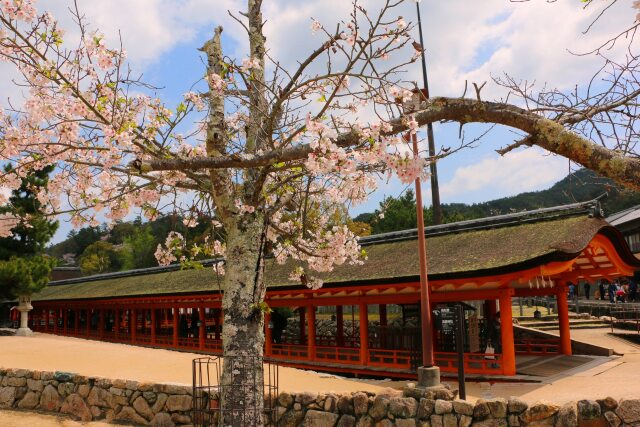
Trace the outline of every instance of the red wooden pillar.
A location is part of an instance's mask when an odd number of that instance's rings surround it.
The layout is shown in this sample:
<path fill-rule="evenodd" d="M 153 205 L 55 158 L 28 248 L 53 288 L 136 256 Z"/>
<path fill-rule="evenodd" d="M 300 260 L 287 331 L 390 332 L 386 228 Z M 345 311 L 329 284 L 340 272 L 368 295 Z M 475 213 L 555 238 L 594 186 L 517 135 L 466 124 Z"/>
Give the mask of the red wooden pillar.
<path fill-rule="evenodd" d="M 512 317 L 511 294 L 509 290 L 501 291 L 499 302 L 500 302 L 500 323 L 503 365 L 503 375 L 516 375 L 516 364 L 513 325 Z"/>
<path fill-rule="evenodd" d="M 74 311 L 74 335 L 79 335 L 79 331 L 80 315 L 80 310 L 77 308 L 75 308 Z"/>
<path fill-rule="evenodd" d="M 264 351 L 266 356 L 268 357 L 272 355 L 272 328 L 270 327 L 271 319 L 271 315 L 269 312 L 265 312 L 264 318 L 265 336 L 265 346 Z"/>
<path fill-rule="evenodd" d="M 385 327 L 387 326 L 387 305 L 385 304 L 379 304 L 379 310 L 380 326 Z"/>
<path fill-rule="evenodd" d="M 220 340 L 220 318 L 222 310 L 220 309 L 216 309 L 214 313 L 214 339 L 216 340 Z"/>
<path fill-rule="evenodd" d="M 344 306 L 340 305 L 336 307 L 336 324 L 337 328 L 336 341 L 338 347 L 344 347 L 344 316 L 343 307 Z"/>
<path fill-rule="evenodd" d="M 299 343 L 302 344 L 304 343 L 305 335 L 305 311 L 308 310 L 304 307 L 299 307 L 298 311 L 299 313 Z"/>
<path fill-rule="evenodd" d="M 54 334 L 58 334 L 58 326 L 59 312 L 59 308 L 56 307 L 53 311 L 53 321 L 54 319 L 53 332 Z"/>
<path fill-rule="evenodd" d="M 63 330 L 63 335 L 67 335 L 68 316 L 68 310 L 65 306 L 62 311 Z"/>
<path fill-rule="evenodd" d="M 316 332 L 315 327 L 316 311 L 316 307 L 312 306 L 309 306 L 304 309 L 307 311 L 308 335 L 308 339 L 307 343 L 308 349 L 308 357 L 311 361 L 315 359 L 316 351 Z"/>
<path fill-rule="evenodd" d="M 115 310 L 114 333 L 115 338 L 117 339 L 119 334 L 120 324 L 120 317 L 121 313 L 119 308 L 116 308 Z"/>
<path fill-rule="evenodd" d="M 202 352 L 205 348 L 206 330 L 206 322 L 205 309 L 204 307 L 200 307 L 198 308 L 199 312 L 199 319 L 200 323 L 199 328 L 199 348 Z"/>
<path fill-rule="evenodd" d="M 369 345 L 368 328 L 368 318 L 367 303 L 360 303 L 359 308 L 359 315 L 360 337 L 360 358 L 361 364 L 365 365 L 368 364 Z"/>
<path fill-rule="evenodd" d="M 104 339 L 105 323 L 105 309 L 100 307 L 99 312 L 99 337 L 101 340 Z"/>
<path fill-rule="evenodd" d="M 50 330 L 50 308 L 47 307 L 45 311 L 45 329 L 48 333 Z"/>
<path fill-rule="evenodd" d="M 558 286 L 556 294 L 557 305 L 560 337 L 560 350 L 561 354 L 568 355 L 572 354 L 570 331 L 570 326 L 568 308 L 568 302 L 567 289 L 564 283 Z"/>
<path fill-rule="evenodd" d="M 151 311 L 151 344 L 154 345 L 156 344 L 156 308 L 152 308 Z"/>
<path fill-rule="evenodd" d="M 85 328 L 86 326 L 86 333 L 87 339 L 90 335 L 91 321 L 91 309 L 89 308 L 87 308 L 85 312 L 86 312 L 85 323 L 86 323 Z"/>
<path fill-rule="evenodd" d="M 135 308 L 131 308 L 129 312 L 129 319 L 131 334 L 131 341 L 132 343 L 136 343 L 137 335 L 137 318 L 138 312 Z"/>
<path fill-rule="evenodd" d="M 173 332 L 172 330 L 173 338 L 173 347 L 178 347 L 178 328 L 179 312 L 179 308 L 177 307 L 173 307 L 173 319 L 172 317 L 173 325 Z"/>

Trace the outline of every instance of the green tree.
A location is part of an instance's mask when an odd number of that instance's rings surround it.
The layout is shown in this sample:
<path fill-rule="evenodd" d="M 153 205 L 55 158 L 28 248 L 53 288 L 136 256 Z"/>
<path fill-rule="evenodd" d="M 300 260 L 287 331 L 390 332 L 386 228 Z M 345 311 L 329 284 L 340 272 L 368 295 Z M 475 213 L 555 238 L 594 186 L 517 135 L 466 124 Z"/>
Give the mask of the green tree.
<path fill-rule="evenodd" d="M 142 227 L 137 227 L 130 236 L 124 238 L 124 247 L 122 251 L 123 263 L 123 269 L 145 268 L 157 265 L 157 261 L 154 254 L 159 240 L 152 234 L 151 226 L 147 225 Z"/>
<path fill-rule="evenodd" d="M 79 260 L 79 265 L 83 274 L 87 275 L 96 274 L 120 270 L 123 264 L 121 255 L 114 245 L 105 241 L 97 241 L 86 247 Z"/>
<path fill-rule="evenodd" d="M 390 197 L 386 197 L 380 204 L 380 209 L 374 211 L 376 215 L 372 224 L 372 233 L 375 234 L 414 228 L 417 226 L 417 222 L 416 203 L 413 190 L 409 189 L 403 195 L 398 198 Z"/>
<path fill-rule="evenodd" d="M 13 257 L 21 257 L 42 254 L 48 241 L 52 238 L 58 227 L 58 222 L 50 220 L 43 215 L 41 203 L 37 199 L 36 194 L 40 189 L 47 186 L 50 174 L 54 166 L 48 166 L 22 178 L 21 186 L 12 192 L 7 205 L 0 207 L 0 213 L 11 213 L 19 217 L 29 218 L 12 229 L 13 233 L 11 237 L 0 238 L 0 260 L 8 260 Z M 5 173 L 12 173 L 11 166 L 6 166 Z"/>
<path fill-rule="evenodd" d="M 21 258 L 14 257 L 8 260 L 4 260 L 0 261 L 0 294 L 0 298 L 5 299 L 15 299 L 21 296 L 29 296 L 38 292 L 48 284 L 50 275 L 52 269 L 55 265 L 55 259 L 47 256 L 36 255 L 36 256 Z"/>

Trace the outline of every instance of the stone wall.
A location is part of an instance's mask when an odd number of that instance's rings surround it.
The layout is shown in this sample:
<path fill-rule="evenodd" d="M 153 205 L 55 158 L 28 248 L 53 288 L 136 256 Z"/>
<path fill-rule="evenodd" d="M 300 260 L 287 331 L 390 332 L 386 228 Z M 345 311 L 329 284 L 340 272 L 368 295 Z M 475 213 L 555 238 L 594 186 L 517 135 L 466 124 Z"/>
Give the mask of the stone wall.
<path fill-rule="evenodd" d="M 63 372 L 45 372 L 22 369 L 0 369 L 0 409 L 11 409 L 62 413 L 82 421 L 100 420 L 137 425 L 171 426 L 191 423 L 192 388 L 180 385 L 143 383 L 135 381 L 89 377 Z"/>
<path fill-rule="evenodd" d="M 312 426 L 319 427 L 386 427 L 390 426 L 413 427 L 530 427 L 625 426 L 640 426 L 640 399 L 626 399 L 618 401 L 609 397 L 599 400 L 580 400 L 561 405 L 549 403 L 537 403 L 531 406 L 517 398 L 478 400 L 475 404 L 455 399 L 457 393 L 446 388 L 424 391 L 408 386 L 402 393 L 391 391 L 385 394 L 358 392 L 349 395 L 304 393 L 292 394 L 284 392 L 278 396 L 271 425 L 282 427 Z M 191 424 L 192 392 L 191 387 L 169 384 L 157 384 L 89 377 L 63 372 L 44 372 L 21 369 L 0 369 L 0 409 L 9 409 L 61 413 L 83 421 L 102 420 L 119 424 L 165 426 Z"/>
<path fill-rule="evenodd" d="M 408 388 L 400 395 L 388 395 L 357 392 L 348 396 L 280 393 L 275 415 L 277 427 L 307 426 L 338 427 L 385 427 L 389 426 L 414 427 L 519 427 L 532 426 L 541 427 L 614 426 L 629 425 L 640 426 L 640 399 L 629 399 L 618 402 L 610 397 L 600 400 L 583 400 L 571 402 L 561 406 L 550 403 L 537 403 L 530 406 L 518 398 L 479 400 L 474 404 L 455 398 L 455 393 L 445 389 L 434 391 L 420 391 L 414 388 Z"/>

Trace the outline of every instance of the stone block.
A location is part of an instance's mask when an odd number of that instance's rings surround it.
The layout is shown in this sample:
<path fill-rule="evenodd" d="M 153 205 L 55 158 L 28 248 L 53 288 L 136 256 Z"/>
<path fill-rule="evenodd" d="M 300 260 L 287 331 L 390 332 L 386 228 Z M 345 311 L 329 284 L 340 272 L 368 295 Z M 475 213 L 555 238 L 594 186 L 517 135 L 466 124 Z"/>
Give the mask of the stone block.
<path fill-rule="evenodd" d="M 496 398 L 487 400 L 487 404 L 489 408 L 492 418 L 506 418 L 507 412 L 507 401 L 503 398 Z"/>
<path fill-rule="evenodd" d="M 355 427 L 356 418 L 351 415 L 345 414 L 340 417 L 340 418 L 336 427 Z"/>
<path fill-rule="evenodd" d="M 432 427 L 444 427 L 443 420 L 443 416 L 441 415 L 431 415 L 430 418 L 430 423 Z"/>
<path fill-rule="evenodd" d="M 607 411 L 613 411 L 617 408 L 618 404 L 618 402 L 613 398 L 609 396 L 605 398 L 597 400 L 601 408 L 601 412 L 603 413 Z"/>
<path fill-rule="evenodd" d="M 383 396 L 376 396 L 370 409 L 369 410 L 369 414 L 375 421 L 379 421 L 386 417 L 389 408 L 390 400 Z"/>
<path fill-rule="evenodd" d="M 416 427 L 416 420 L 414 419 L 396 419 L 395 422 L 395 426 L 398 427 Z"/>
<path fill-rule="evenodd" d="M 27 383 L 27 379 L 23 377 L 8 377 L 7 376 L 6 385 L 16 387 L 25 386 Z"/>
<path fill-rule="evenodd" d="M 448 414 L 452 412 L 453 410 L 453 402 L 439 399 L 435 401 L 435 406 L 434 408 L 435 414 L 439 415 Z"/>
<path fill-rule="evenodd" d="M 598 402 L 594 400 L 588 400 L 584 399 L 577 402 L 577 406 L 578 416 L 580 420 L 591 420 L 599 418 L 601 415 L 601 410 L 600 406 Z"/>
<path fill-rule="evenodd" d="M 133 407 L 137 413 L 145 418 L 150 421 L 154 418 L 154 414 L 152 410 L 149 406 L 146 400 L 140 395 L 133 403 Z"/>
<path fill-rule="evenodd" d="M 28 391 L 25 395 L 18 403 L 17 407 L 20 409 L 33 409 L 37 407 L 39 403 L 39 399 L 40 397 L 38 392 L 32 391 Z"/>
<path fill-rule="evenodd" d="M 624 424 L 640 423 L 640 399 L 622 399 L 618 404 L 618 406 L 615 412 L 617 416 L 621 419 Z"/>
<path fill-rule="evenodd" d="M 576 402 L 568 402 L 560 408 L 557 414 L 556 421 L 556 427 L 578 427 L 578 412 Z"/>
<path fill-rule="evenodd" d="M 87 400 L 88 404 L 93 406 L 104 407 L 115 408 L 115 402 L 112 394 L 103 388 L 96 386 L 94 386 L 89 393 Z"/>
<path fill-rule="evenodd" d="M 451 413 L 445 413 L 443 416 L 443 426 L 446 427 L 458 427 L 458 420 L 455 414 Z"/>
<path fill-rule="evenodd" d="M 176 425 L 175 424 L 172 420 L 170 415 L 169 414 L 164 412 L 159 412 L 161 413 L 156 414 L 152 420 L 151 419 L 150 425 L 154 427 L 173 427 Z"/>
<path fill-rule="evenodd" d="M 311 410 L 307 412 L 302 423 L 303 427 L 333 426 L 335 425 L 338 420 L 338 414 L 333 414 L 329 412 Z"/>
<path fill-rule="evenodd" d="M 54 374 L 54 379 L 60 382 L 72 382 L 74 378 L 75 374 L 70 372 L 58 371 L 57 370 Z"/>
<path fill-rule="evenodd" d="M 473 412 L 474 408 L 473 404 L 464 400 L 455 400 L 452 402 L 453 408 L 453 410 L 456 414 L 469 416 L 473 416 Z"/>
<path fill-rule="evenodd" d="M 278 404 L 281 406 L 285 408 L 289 408 L 293 405 L 294 399 L 289 393 L 283 392 L 279 394 L 278 399 Z"/>
<path fill-rule="evenodd" d="M 368 415 L 366 415 L 359 418 L 356 423 L 356 427 L 373 427 L 375 423 L 373 419 Z"/>
<path fill-rule="evenodd" d="M 512 414 L 520 414 L 528 409 L 528 404 L 522 400 L 517 397 L 511 397 L 509 398 L 508 403 L 508 412 Z"/>
<path fill-rule="evenodd" d="M 156 402 L 157 398 L 157 394 L 151 391 L 145 391 L 141 393 L 143 394 L 142 395 L 149 404 L 153 404 Z"/>
<path fill-rule="evenodd" d="M 44 384 L 41 380 L 31 379 L 27 379 L 26 382 L 27 382 L 27 386 L 29 390 L 41 392 L 44 388 Z"/>
<path fill-rule="evenodd" d="M 357 416 L 361 416 L 367 414 L 369 407 L 369 397 L 365 393 L 359 392 L 353 394 L 353 398 L 354 414 Z"/>
<path fill-rule="evenodd" d="M 58 412 L 62 404 L 62 399 L 57 389 L 53 385 L 49 384 L 44 388 L 42 393 L 40 397 L 40 409 L 45 411 Z"/>
<path fill-rule="evenodd" d="M 414 398 L 396 397 L 392 397 L 389 402 L 389 413 L 398 418 L 411 418 L 416 416 L 417 412 L 417 402 Z"/>
<path fill-rule="evenodd" d="M 138 414 L 136 412 L 132 407 L 128 406 L 123 406 L 120 410 L 114 417 L 114 421 L 125 421 L 123 422 L 138 424 L 143 425 L 147 425 L 148 421 Z"/>
<path fill-rule="evenodd" d="M 620 418 L 612 411 L 607 411 L 604 413 L 604 417 L 607 421 L 611 427 L 618 427 L 620 426 L 622 422 Z"/>
<path fill-rule="evenodd" d="M 490 409 L 487 403 L 484 399 L 478 399 L 474 407 L 473 413 L 473 417 L 476 421 L 480 421 L 485 419 L 489 417 L 491 413 Z"/>
<path fill-rule="evenodd" d="M 74 393 L 68 396 L 64 401 L 60 410 L 61 413 L 69 414 L 78 419 L 85 422 L 91 421 L 93 417 L 89 407 L 87 405 L 83 398 L 79 395 Z"/>
<path fill-rule="evenodd" d="M 537 402 L 521 414 L 521 419 L 528 424 L 537 421 L 543 420 L 553 416 L 558 412 L 559 406 L 550 403 L 542 402 Z"/>
<path fill-rule="evenodd" d="M 343 396 L 345 395 L 338 397 L 337 406 L 338 412 L 341 414 L 346 414 L 353 415 L 354 413 L 353 399 L 349 396 Z"/>
<path fill-rule="evenodd" d="M 71 382 L 62 382 L 58 384 L 57 388 L 58 392 L 63 398 L 74 393 L 75 388 L 75 384 Z"/>
<path fill-rule="evenodd" d="M 421 398 L 418 405 L 417 414 L 417 418 L 421 420 L 429 420 L 430 416 L 434 414 L 435 410 L 435 400 L 425 398 Z"/>
<path fill-rule="evenodd" d="M 172 395 L 167 398 L 166 405 L 168 412 L 185 411 L 190 411 L 192 408 L 192 397 L 187 395 Z"/>
<path fill-rule="evenodd" d="M 154 413 L 157 413 L 162 411 L 168 398 L 168 395 L 164 393 L 158 393 L 157 396 L 156 402 L 153 404 L 152 409 Z"/>
<path fill-rule="evenodd" d="M 458 427 L 468 427 L 472 424 L 473 420 L 472 416 L 464 415 L 460 415 L 458 422 Z"/>

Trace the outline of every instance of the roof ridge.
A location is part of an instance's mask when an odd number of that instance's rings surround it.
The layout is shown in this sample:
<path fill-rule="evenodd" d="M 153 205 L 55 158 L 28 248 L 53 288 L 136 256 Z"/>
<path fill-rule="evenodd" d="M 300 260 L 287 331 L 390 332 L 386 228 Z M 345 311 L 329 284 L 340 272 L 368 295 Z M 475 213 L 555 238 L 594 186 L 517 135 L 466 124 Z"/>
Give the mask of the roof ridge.
<path fill-rule="evenodd" d="M 599 198 L 589 201 L 533 210 L 457 222 L 426 227 L 425 235 L 434 236 L 486 229 L 502 226 L 513 226 L 526 223 L 557 219 L 569 216 L 574 216 L 587 213 L 594 216 L 602 216 L 599 202 Z M 171 264 L 166 266 L 151 267 L 72 278 L 53 281 L 48 282 L 50 286 L 64 285 L 151 274 L 175 271 L 182 269 L 180 264 Z M 417 236 L 417 228 L 407 230 L 397 231 L 359 238 L 359 243 L 364 246 L 378 243 L 382 243 L 413 239 Z M 207 267 L 224 261 L 223 257 L 199 261 Z"/>

